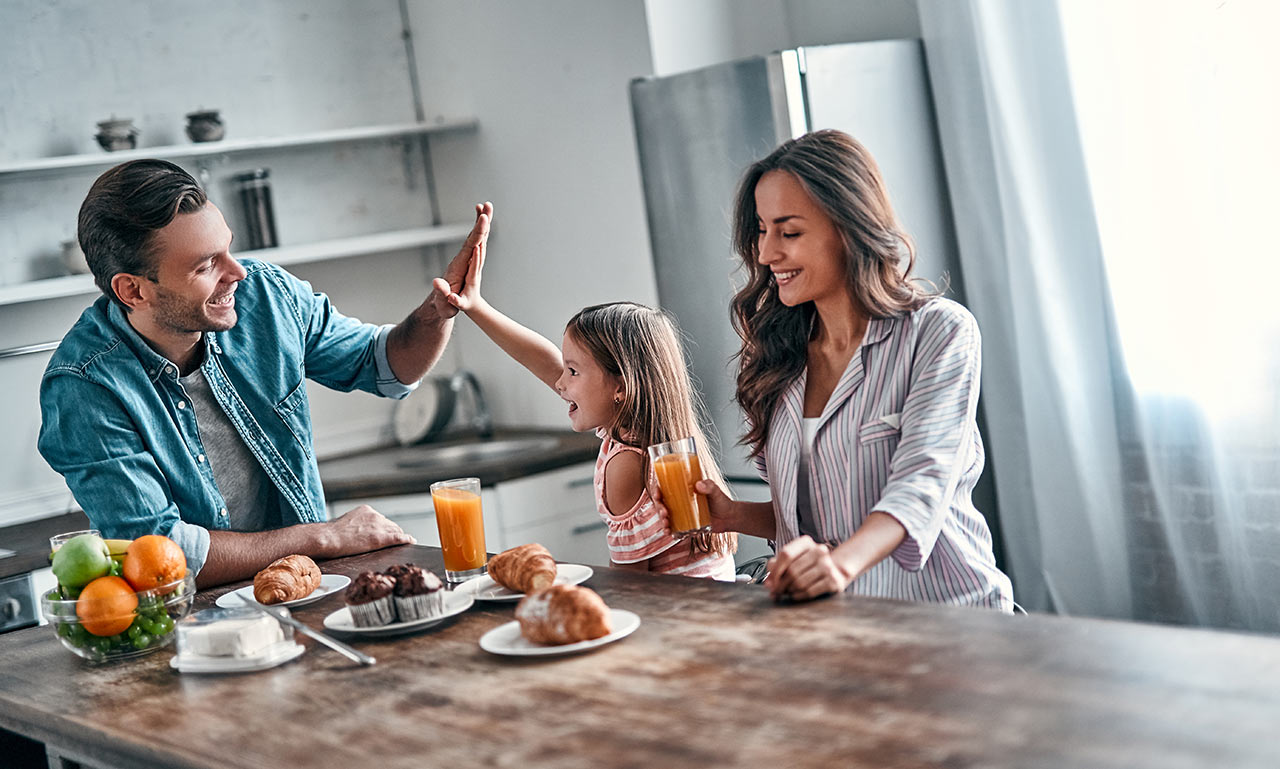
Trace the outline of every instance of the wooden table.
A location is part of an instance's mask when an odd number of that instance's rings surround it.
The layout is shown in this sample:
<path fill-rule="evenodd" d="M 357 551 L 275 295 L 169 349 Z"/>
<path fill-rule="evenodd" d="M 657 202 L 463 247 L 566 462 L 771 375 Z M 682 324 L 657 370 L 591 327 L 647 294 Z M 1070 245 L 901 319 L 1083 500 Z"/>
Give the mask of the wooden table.
<path fill-rule="evenodd" d="M 638 612 L 643 625 L 629 638 L 574 657 L 500 658 L 478 648 L 480 635 L 512 618 L 513 604 L 482 604 L 421 635 L 356 643 L 379 661 L 363 669 L 308 639 L 302 658 L 266 672 L 224 676 L 180 675 L 169 668 L 170 651 L 111 666 L 91 667 L 61 647 L 50 627 L 33 628 L 0 636 L 0 726 L 109 766 L 259 767 L 711 767 L 1269 767 L 1280 766 L 1280 639 L 1107 621 L 1007 616 L 985 611 L 842 597 L 801 605 L 773 605 L 762 588 L 598 569 L 589 583 L 612 606 Z M 438 550 L 408 546 L 322 564 L 325 571 L 349 575 L 409 560 L 440 571 Z M 294 614 L 316 628 L 342 601 L 333 595 Z M 206 606 L 227 588 L 201 593 L 197 605 Z"/>

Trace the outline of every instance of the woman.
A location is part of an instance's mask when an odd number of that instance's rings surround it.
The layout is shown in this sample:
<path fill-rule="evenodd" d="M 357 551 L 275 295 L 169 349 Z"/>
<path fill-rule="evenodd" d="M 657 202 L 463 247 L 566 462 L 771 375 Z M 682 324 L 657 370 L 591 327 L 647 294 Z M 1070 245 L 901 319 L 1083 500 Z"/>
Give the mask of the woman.
<path fill-rule="evenodd" d="M 909 237 L 899 229 L 876 164 L 862 145 L 844 133 L 825 129 L 787 142 L 747 170 L 737 195 L 734 229 L 735 246 L 751 278 L 732 303 L 733 324 L 742 338 L 736 396 L 750 427 L 745 439 L 771 489 L 771 503 L 734 502 L 709 480 L 698 487 L 710 497 L 713 530 L 742 532 L 774 540 L 779 548 L 766 583 L 776 599 L 806 600 L 847 589 L 869 596 L 985 606 L 1012 612 L 1012 587 L 994 563 L 989 528 L 969 498 L 985 462 L 975 417 L 979 392 L 980 338 L 974 318 L 961 306 L 921 287 L 910 275 L 916 257 Z"/>

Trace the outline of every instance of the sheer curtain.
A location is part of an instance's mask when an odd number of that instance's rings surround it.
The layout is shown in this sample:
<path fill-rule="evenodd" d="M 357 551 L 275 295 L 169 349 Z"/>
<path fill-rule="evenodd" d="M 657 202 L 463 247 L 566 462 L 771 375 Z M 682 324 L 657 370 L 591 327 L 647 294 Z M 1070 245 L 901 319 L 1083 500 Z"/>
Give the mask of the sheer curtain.
<path fill-rule="evenodd" d="M 988 441 L 1017 600 L 1032 609 L 1266 630 L 1277 630 L 1276 586 L 1280 584 L 1280 408 L 1276 395 L 1280 375 L 1279 312 L 1264 294 L 1275 282 L 1275 249 L 1259 236 L 1274 196 L 1259 182 L 1276 178 L 1275 149 L 1252 139 L 1279 135 L 1269 75 L 1279 71 L 1275 56 L 1245 38 L 1275 31 L 1275 12 L 1260 2 L 1101 3 L 1040 0 L 918 0 L 970 307 L 983 329 Z M 1235 4 L 1230 18 L 1213 13 Z"/>
<path fill-rule="evenodd" d="M 1142 618 L 1271 631 L 1280 630 L 1280 306 L 1272 294 L 1280 282 L 1280 253 L 1274 234 L 1280 175 L 1280 109 L 1276 82 L 1280 67 L 1280 5 L 1268 0 L 1183 0 L 1173 4 L 1061 2 L 1062 23 L 1083 145 L 1129 386 L 1119 392 L 1136 616 Z"/>

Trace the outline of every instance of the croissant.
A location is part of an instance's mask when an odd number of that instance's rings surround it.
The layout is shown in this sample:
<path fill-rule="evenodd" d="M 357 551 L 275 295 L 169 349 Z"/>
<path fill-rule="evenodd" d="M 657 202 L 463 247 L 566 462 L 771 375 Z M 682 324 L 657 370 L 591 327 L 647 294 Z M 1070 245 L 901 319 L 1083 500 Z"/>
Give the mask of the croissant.
<path fill-rule="evenodd" d="M 526 594 L 541 589 L 550 587 L 554 582 L 556 575 L 556 562 L 547 549 L 540 544 L 532 543 L 507 550 L 492 557 L 488 563 L 488 574 L 495 582 L 513 591 Z"/>
<path fill-rule="evenodd" d="M 598 594 L 588 588 L 568 585 L 557 585 L 528 595 L 517 605 L 515 616 L 519 623 L 521 634 L 529 641 L 540 644 L 559 645 L 594 639 L 607 635 L 612 631 L 608 607 Z"/>
<path fill-rule="evenodd" d="M 277 560 L 255 575 L 253 586 L 254 597 L 259 603 L 272 604 L 303 598 L 313 592 L 321 584 L 321 572 L 313 560 L 305 555 L 293 554 Z"/>

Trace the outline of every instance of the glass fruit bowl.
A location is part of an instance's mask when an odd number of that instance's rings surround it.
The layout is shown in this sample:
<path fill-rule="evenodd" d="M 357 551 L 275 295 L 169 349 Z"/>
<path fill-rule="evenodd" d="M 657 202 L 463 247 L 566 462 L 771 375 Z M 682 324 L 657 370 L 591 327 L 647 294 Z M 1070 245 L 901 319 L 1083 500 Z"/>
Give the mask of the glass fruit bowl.
<path fill-rule="evenodd" d="M 55 587 L 41 597 L 42 611 L 64 646 L 79 656 L 96 663 L 110 662 L 138 657 L 151 653 L 172 643 L 175 635 L 175 623 L 189 613 L 196 593 L 194 573 L 188 572 L 183 579 L 145 591 L 119 590 L 113 595 L 80 606 L 81 599 L 64 599 Z"/>

